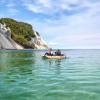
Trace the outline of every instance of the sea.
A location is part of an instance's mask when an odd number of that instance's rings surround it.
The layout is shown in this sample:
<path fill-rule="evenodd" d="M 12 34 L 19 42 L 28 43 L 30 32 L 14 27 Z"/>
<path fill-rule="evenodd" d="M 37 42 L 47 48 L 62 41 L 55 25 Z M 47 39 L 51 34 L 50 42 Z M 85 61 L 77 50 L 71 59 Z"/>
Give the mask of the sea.
<path fill-rule="evenodd" d="M 68 49 L 66 50 L 62 50 L 62 54 L 63 53 L 68 57 L 65 59 L 43 59 L 42 56 L 47 51 L 43 50 L 0 50 L 0 100 L 100 100 L 100 50 L 98 49 Z"/>

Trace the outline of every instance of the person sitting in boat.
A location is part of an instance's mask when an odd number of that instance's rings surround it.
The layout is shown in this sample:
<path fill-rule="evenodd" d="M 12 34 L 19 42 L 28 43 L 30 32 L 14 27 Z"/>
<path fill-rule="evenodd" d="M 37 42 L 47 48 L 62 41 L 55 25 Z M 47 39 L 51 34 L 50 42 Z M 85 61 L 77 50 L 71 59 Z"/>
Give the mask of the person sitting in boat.
<path fill-rule="evenodd" d="M 47 50 L 49 51 L 44 54 L 48 56 L 53 56 L 52 49 L 51 48 Z"/>
<path fill-rule="evenodd" d="M 62 52 L 58 49 L 55 53 L 55 56 L 62 56 L 64 55 L 60 53 Z"/>

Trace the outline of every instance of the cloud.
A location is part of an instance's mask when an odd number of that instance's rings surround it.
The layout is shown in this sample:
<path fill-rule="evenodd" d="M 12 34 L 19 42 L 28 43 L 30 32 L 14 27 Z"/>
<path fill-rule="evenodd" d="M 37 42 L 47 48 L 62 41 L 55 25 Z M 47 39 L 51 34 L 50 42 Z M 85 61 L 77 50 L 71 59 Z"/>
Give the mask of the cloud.
<path fill-rule="evenodd" d="M 8 7 L 15 7 L 16 6 L 15 3 L 12 2 L 6 5 Z"/>
<path fill-rule="evenodd" d="M 53 46 L 55 46 L 59 44 L 56 42 L 52 42 L 52 41 L 47 44 L 52 47 Z"/>
<path fill-rule="evenodd" d="M 6 16 L 13 16 L 18 14 L 19 10 L 17 8 L 17 4 L 16 0 L 0 0 L 1 10 L 1 14 L 4 13 L 2 14 L 6 13 Z"/>
<path fill-rule="evenodd" d="M 50 42 L 52 38 L 52 41 L 52 42 L 57 43 L 57 47 L 55 44 L 56 48 L 59 47 L 64 48 L 62 47 L 67 48 L 67 47 L 74 48 L 98 48 L 96 47 L 100 48 L 99 43 L 100 45 L 100 27 L 99 29 L 100 23 L 100 19 L 99 21 L 100 17 L 100 10 L 99 5 L 100 7 L 100 2 L 93 3 L 91 2 L 85 2 L 81 4 L 83 5 L 82 6 L 89 8 L 87 10 L 83 12 L 83 11 L 80 13 L 75 13 L 70 16 L 65 15 L 61 16 L 59 20 L 52 20 L 48 19 L 47 21 L 48 22 L 44 24 L 38 21 L 36 22 L 39 24 L 36 24 L 38 28 L 37 29 L 43 34 L 46 39 L 47 37 L 48 42 Z"/>
<path fill-rule="evenodd" d="M 0 0 L 0 5 L 3 4 L 7 3 L 6 2 L 6 0 Z"/>
<path fill-rule="evenodd" d="M 13 8 L 9 8 L 8 13 L 9 11 L 10 15 L 16 15 L 19 11 L 17 9 Z"/>
<path fill-rule="evenodd" d="M 65 11 L 69 11 L 74 9 L 76 7 L 74 6 L 70 6 L 73 5 L 77 5 L 75 4 L 79 1 L 77 0 L 72 0 L 74 1 L 66 0 L 58 0 L 60 1 L 54 0 L 37 0 L 35 3 L 34 0 L 26 1 L 28 0 L 22 0 L 23 3 L 27 10 L 32 11 L 34 13 L 38 13 L 50 15 L 55 14 L 60 14 L 61 12 L 61 14 Z"/>
<path fill-rule="evenodd" d="M 50 45 L 51 46 L 55 47 L 55 48 L 59 47 L 63 48 L 62 47 L 66 48 L 67 47 L 77 47 L 81 48 L 82 46 L 85 47 L 99 47 L 100 41 L 99 43 L 100 37 L 100 1 L 98 0 L 18 0 L 20 1 L 12 0 L 0 0 L 0 5 L 5 5 L 7 14 L 12 17 L 13 16 L 21 21 L 25 21 L 32 24 L 34 29 L 37 30 Z M 6 14 L 2 13 L 4 12 L 3 10 L 0 14 L 4 16 Z M 20 13 L 20 16 L 17 15 Z"/>
<path fill-rule="evenodd" d="M 0 0 L 0 5 L 2 5 L 8 7 L 12 7 L 16 6 L 16 0 Z"/>

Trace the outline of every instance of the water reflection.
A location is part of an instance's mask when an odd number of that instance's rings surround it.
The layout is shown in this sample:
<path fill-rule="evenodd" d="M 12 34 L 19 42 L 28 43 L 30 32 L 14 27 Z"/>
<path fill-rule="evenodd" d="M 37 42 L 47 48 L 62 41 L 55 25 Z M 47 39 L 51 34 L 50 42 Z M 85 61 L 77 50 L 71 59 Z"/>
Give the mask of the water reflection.
<path fill-rule="evenodd" d="M 89 56 L 85 55 L 84 53 L 78 54 L 79 52 L 75 53 L 77 52 L 72 53 L 74 57 L 72 57 L 69 59 L 60 60 L 54 59 L 47 59 L 45 60 L 41 58 L 40 52 L 36 51 L 36 52 L 31 51 L 27 51 L 21 50 L 23 51 L 0 51 L 0 96 L 0 100 L 7 100 L 5 99 L 14 100 L 33 100 L 34 96 L 36 99 L 47 100 L 55 100 L 57 96 L 59 100 L 66 100 L 67 97 L 68 99 L 69 100 L 73 100 L 71 99 L 76 98 L 76 100 L 82 100 L 80 99 L 86 97 L 86 99 L 84 100 L 93 100 L 90 98 L 95 98 L 95 100 L 100 100 L 100 79 L 99 81 L 100 75 L 100 70 L 99 72 L 100 66 L 100 62 L 99 64 L 100 56 L 100 50 L 98 54 L 96 51 L 90 54 L 89 52 Z M 96 56 L 92 56 L 95 52 Z M 80 57 L 78 56 L 82 57 L 84 58 L 78 58 Z"/>
<path fill-rule="evenodd" d="M 61 60 L 59 59 L 57 60 L 55 60 L 55 66 L 56 64 L 55 71 L 57 75 L 61 74 Z"/>
<path fill-rule="evenodd" d="M 44 60 L 47 61 L 49 66 L 61 66 L 61 60 L 59 59 L 48 59 Z"/>
<path fill-rule="evenodd" d="M 5 51 L 0 51 L 0 71 L 5 71 L 5 72 L 9 70 L 11 71 L 9 72 L 13 73 L 13 71 L 16 72 L 16 71 L 20 73 L 23 72 L 28 71 L 28 73 L 30 69 L 31 71 L 31 67 L 34 65 L 35 61 L 35 57 L 34 59 L 35 54 L 33 52 L 29 52 L 28 50 L 28 52 L 24 51 L 25 52 L 19 51 L 7 51 L 3 52 Z"/>
<path fill-rule="evenodd" d="M 57 60 L 55 60 L 55 65 L 59 67 L 61 66 L 61 60 L 59 59 Z"/>
<path fill-rule="evenodd" d="M 62 60 L 60 59 L 45 59 L 45 64 L 47 61 L 47 65 L 49 68 L 49 70 L 53 72 L 57 75 L 61 74 L 61 66 Z"/>

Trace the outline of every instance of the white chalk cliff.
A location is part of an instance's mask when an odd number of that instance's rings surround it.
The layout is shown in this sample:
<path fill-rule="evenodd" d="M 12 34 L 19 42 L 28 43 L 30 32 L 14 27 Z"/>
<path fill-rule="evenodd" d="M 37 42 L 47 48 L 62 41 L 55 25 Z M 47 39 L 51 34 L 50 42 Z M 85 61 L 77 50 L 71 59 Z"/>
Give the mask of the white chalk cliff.
<path fill-rule="evenodd" d="M 24 49 L 24 47 L 14 41 L 11 37 L 11 31 L 9 27 L 6 27 L 6 24 L 1 24 L 0 22 L 0 49 Z M 35 31 L 35 37 L 33 38 L 31 38 L 31 44 L 35 45 L 34 46 L 34 48 L 39 49 L 47 49 L 48 47 L 47 43 L 44 41 L 42 37 L 40 37 Z"/>
<path fill-rule="evenodd" d="M 6 28 L 6 24 L 4 24 L 4 25 L 0 23 L 0 49 L 23 49 L 23 47 L 18 44 L 13 40 L 11 38 L 11 31 L 9 27 Z"/>
<path fill-rule="evenodd" d="M 36 49 L 47 49 L 48 47 L 48 45 L 39 34 L 36 33 L 38 32 L 34 32 L 35 36 L 34 38 L 31 38 L 31 41 L 34 45 Z"/>

